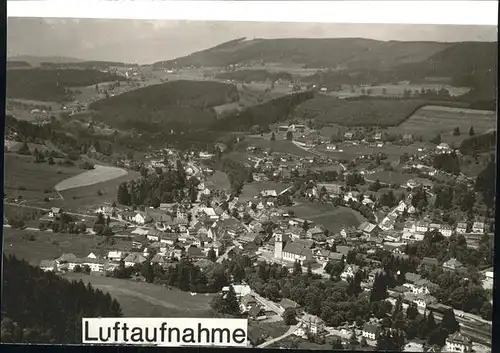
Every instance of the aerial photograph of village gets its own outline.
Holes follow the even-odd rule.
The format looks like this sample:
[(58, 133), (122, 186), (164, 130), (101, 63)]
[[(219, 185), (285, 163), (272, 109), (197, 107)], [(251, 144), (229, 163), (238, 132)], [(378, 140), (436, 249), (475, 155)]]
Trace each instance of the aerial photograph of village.
[(82, 317), (245, 318), (248, 322), (248, 347), (281, 349), (487, 353), (492, 352), (493, 258), (495, 219), (497, 27), (390, 25), (275, 24), (116, 20), (80, 20), (8, 18), (4, 158), (4, 192), (1, 343), (81, 343)]

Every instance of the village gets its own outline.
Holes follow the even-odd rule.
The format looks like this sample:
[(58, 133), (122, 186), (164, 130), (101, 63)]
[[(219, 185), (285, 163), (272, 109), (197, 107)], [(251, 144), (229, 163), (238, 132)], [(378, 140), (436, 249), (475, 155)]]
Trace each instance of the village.
[[(39, 265), (43, 270), (61, 273), (78, 272), (107, 276), (116, 271), (130, 269), (138, 281), (144, 280), (140, 270), (146, 263), (166, 269), (183, 259), (196, 264), (208, 260), (218, 264), (240, 255), (250, 256), (255, 265), (261, 261), (300, 269), (326, 280), (337, 280), (349, 283), (359, 278), (361, 291), (370, 293), (378, 275), (384, 271), (384, 265), (380, 260), (380, 252), (402, 261), (416, 259), (409, 249), (431, 237), (455, 238), (459, 235), (465, 239), (467, 248), (478, 249), (482, 237), (492, 232), (491, 225), (480, 218), (451, 221), (427, 212), (437, 197), (432, 179), (440, 176), (449, 178), (451, 174), (435, 168), (428, 162), (434, 154), (458, 153), (442, 142), (433, 149), (418, 148), (414, 155), (407, 155), (396, 163), (384, 163), (382, 142), (373, 142), (379, 150), (342, 163), (321, 153), (309, 158), (252, 146), (245, 147), (245, 168), (252, 168), (252, 181), (282, 183), (279, 189), (268, 188), (246, 197), (213, 187), (210, 178), (216, 172), (207, 161), (213, 160), (215, 152), (182, 152), (166, 149), (150, 153), (143, 161), (141, 174), (164, 172), (180, 167), (195, 187), (186, 190), (178, 202), (160, 203), (155, 206), (125, 207), (118, 202), (103, 204), (97, 208), (77, 211), (90, 215), (95, 221), (93, 225), (80, 221), (62, 208), (54, 207), (39, 220), (39, 231), (81, 233), (106, 237), (106, 248), (82, 258), (67, 252), (56, 258), (43, 260)], [(405, 309), (414, 304), (422, 315), (434, 314), (438, 318), (451, 309), (462, 329), (446, 338), (446, 351), (479, 352), (484, 344), (491, 345), (491, 320), (442, 304), (432, 295), (438, 286), (427, 279), (429, 271), (437, 268), (465, 277), (471, 267), (462, 263), (451, 253), (446, 258), (422, 257), (413, 272), (406, 272), (400, 285), (388, 289), (388, 301), (394, 305), (401, 299)], [(297, 302), (286, 298), (277, 303), (265, 298), (245, 283), (231, 283), (239, 302), (241, 314), (256, 322), (282, 321), (286, 310), (294, 309), (298, 321), (282, 336), (267, 341), (252, 328), (250, 337), (252, 346), (270, 346), (291, 335), (303, 338), (334, 335), (340, 337), (343, 345), (348, 345), (350, 340), (363, 340), (367, 346), (375, 346), (382, 328), (382, 320), (375, 318), (358, 325), (345, 323), (336, 327), (327, 326), (322, 318), (305, 312)], [(312, 205), (329, 205), (358, 212), (366, 219), (357, 226), (343, 225), (340, 219), (336, 231), (323, 224), (297, 216), (292, 207), (305, 204)], [(387, 185), (377, 179), (367, 182), (377, 171), (418, 170), (418, 175), (398, 184)], [(493, 268), (485, 268), (476, 273), (485, 289), (492, 291)], [(304, 124), (278, 128), (272, 137), (300, 132), (308, 132)], [(420, 351), (424, 348), (419, 340), (405, 342), (405, 351)], [(370, 143), (346, 132), (342, 144)], [(454, 181), (468, 189), (472, 181), (461, 174)], [(311, 149), (315, 141), (295, 142), (299, 148)], [(326, 143), (325, 150), (340, 150), (338, 144)], [(119, 164), (130, 169), (136, 161), (123, 160)], [(383, 140), (379, 132), (370, 137), (376, 141)], [(333, 275), (332, 267), (339, 267), (338, 273)], [(385, 187), (391, 188), (385, 193), (378, 192)], [(222, 153), (225, 145), (215, 146)], [(229, 291), (227, 286), (222, 289), (223, 294)]]

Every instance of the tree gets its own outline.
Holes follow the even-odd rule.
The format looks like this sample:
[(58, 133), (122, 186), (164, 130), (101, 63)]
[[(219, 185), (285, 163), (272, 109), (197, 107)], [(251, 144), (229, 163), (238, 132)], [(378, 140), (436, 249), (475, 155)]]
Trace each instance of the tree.
[(453, 310), (450, 309), (445, 311), (441, 322), (440, 327), (445, 330), (448, 334), (452, 334), (459, 330), (460, 327), (458, 322), (457, 321)]
[(343, 350), (344, 348), (342, 344), (342, 342), (340, 338), (339, 338), (332, 340), (332, 350), (335, 351), (339, 350)]
[(207, 257), (210, 261), (215, 262), (216, 262), (216, 254), (213, 248), (211, 248), (208, 252)]
[(291, 308), (287, 308), (284, 312), (282, 316), (285, 324), (289, 326), (294, 325), (297, 323), (296, 317), (296, 313), (295, 309)]
[(117, 195), (117, 199), (118, 203), (129, 206), (130, 204), (131, 206), (131, 196), (128, 189), (127, 184), (128, 183), (124, 182), (119, 185)]
[(359, 342), (357, 338), (356, 334), (353, 329), (353, 331), (349, 339), (350, 348), (353, 349), (354, 349), (358, 346)]
[(419, 314), (417, 305), (415, 302), (411, 302), (407, 307), (406, 316), (409, 320), (414, 320), (418, 315)]
[(299, 261), (295, 261), (294, 265), (293, 266), (293, 275), (296, 276), (302, 274), (302, 267)]
[(458, 136), (460, 135), (460, 131), (459, 127), (455, 127), (453, 130), (453, 134), (454, 136)]
[(275, 139), (275, 134), (276, 133), (272, 132), (270, 140), (273, 141), (275, 141), (276, 137)]
[(293, 132), (291, 131), (287, 131), (286, 138), (287, 140), (292, 141), (293, 139)]
[(365, 337), (362, 337), (360, 341), (360, 346), (363, 347), (363, 348), (368, 346), (367, 341)]
[(431, 140), (430, 142), (437, 145), (441, 144), (442, 140), (441, 139), (441, 135), (439, 134), (437, 135), (432, 139)]
[(473, 126), (471, 126), (469, 132), (469, 136), (474, 136), (475, 134)]

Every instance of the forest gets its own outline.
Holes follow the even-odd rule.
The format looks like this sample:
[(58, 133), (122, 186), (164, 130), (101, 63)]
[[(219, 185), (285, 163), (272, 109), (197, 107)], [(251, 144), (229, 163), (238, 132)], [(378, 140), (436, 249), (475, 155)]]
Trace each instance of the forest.
[(289, 119), (294, 112), (297, 105), (314, 97), (314, 92), (310, 91), (304, 92), (292, 93), (246, 109), (243, 111), (231, 114), (219, 120), (212, 125), (212, 130), (227, 131), (250, 131), (255, 125), (260, 126), (263, 130), (270, 125), (282, 121)]
[(53, 70), (47, 69), (31, 68), (29, 69), (22, 69), (8, 70), (6, 74), (6, 96), (9, 98), (16, 98), (43, 101), (59, 102), (60, 103), (72, 100), (72, 95), (71, 88), (89, 86), (102, 82), (119, 81), (126, 81), (125, 77), (117, 75), (106, 73), (96, 70), (86, 69), (82, 70), (76, 69), (57, 69)]
[(207, 81), (193, 81), (179, 80), (156, 85), (153, 85), (128, 92), (92, 103), (88, 108), (95, 111), (98, 118), (114, 126), (151, 132), (159, 132), (170, 133), (170, 129), (198, 130), (211, 124), (216, 120), (216, 114), (212, 107), (238, 101), (239, 97), (236, 87), (232, 85)]
[(90, 284), (86, 285), (82, 282), (70, 282), (53, 273), (48, 273), (12, 256), (3, 256), (1, 339), (2, 343), (33, 343), (76, 344), (81, 343), (82, 336), (81, 331), (82, 318), (103, 317), (122, 317), (121, 305), (109, 295), (93, 288)]

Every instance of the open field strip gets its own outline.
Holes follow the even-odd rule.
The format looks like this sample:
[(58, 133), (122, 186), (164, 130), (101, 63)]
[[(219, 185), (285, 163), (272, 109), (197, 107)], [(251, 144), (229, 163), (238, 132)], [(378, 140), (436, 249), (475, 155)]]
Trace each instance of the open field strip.
[(127, 174), (126, 170), (120, 168), (107, 166), (95, 166), (95, 169), (87, 171), (78, 175), (69, 178), (62, 181), (55, 186), (55, 191), (62, 191), (80, 187), (92, 185), (96, 184), (121, 177)]

